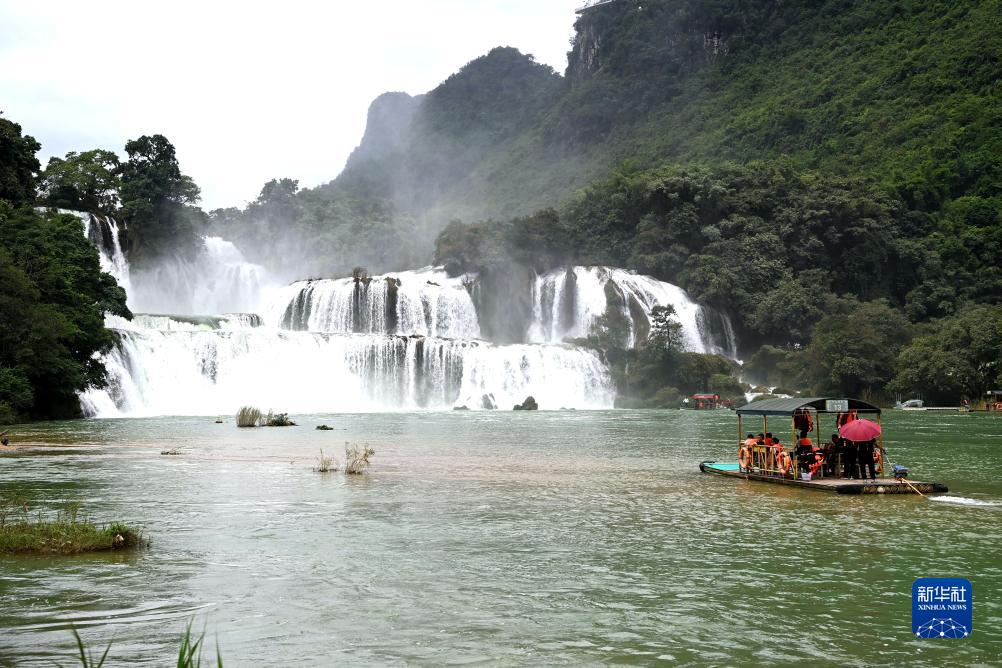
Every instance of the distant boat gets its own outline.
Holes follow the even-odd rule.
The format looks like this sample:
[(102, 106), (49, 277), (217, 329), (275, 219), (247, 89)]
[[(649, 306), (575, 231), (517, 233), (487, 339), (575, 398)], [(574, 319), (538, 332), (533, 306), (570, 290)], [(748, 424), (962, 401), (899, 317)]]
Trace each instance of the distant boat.
[(702, 393), (704, 394), (695, 394), (690, 397), (686, 397), (682, 402), (681, 408), (685, 409), (702, 410), (706, 410), (727, 409), (731, 408), (731, 403), (728, 399), (723, 399), (717, 394)]

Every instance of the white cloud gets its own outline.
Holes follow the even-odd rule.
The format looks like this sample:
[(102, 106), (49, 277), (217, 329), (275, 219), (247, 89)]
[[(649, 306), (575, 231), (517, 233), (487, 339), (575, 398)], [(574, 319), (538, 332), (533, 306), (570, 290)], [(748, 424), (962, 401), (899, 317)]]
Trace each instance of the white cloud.
[(368, 103), (381, 92), (401, 90), (414, 94), (428, 91), (467, 62), (500, 45), (514, 46), (562, 72), (578, 0), (450, 0), (363, 2), (192, 2), (153, 3), (116, 1), (98, 3), (17, 1), (0, 6), (0, 109), (43, 144), (41, 158), (100, 147), (121, 152), (126, 141), (142, 134), (163, 133), (175, 144), (182, 167), (202, 188), (205, 208), (239, 205), (255, 197), (265, 180), (292, 176), (308, 187), (333, 179), (362, 135)]

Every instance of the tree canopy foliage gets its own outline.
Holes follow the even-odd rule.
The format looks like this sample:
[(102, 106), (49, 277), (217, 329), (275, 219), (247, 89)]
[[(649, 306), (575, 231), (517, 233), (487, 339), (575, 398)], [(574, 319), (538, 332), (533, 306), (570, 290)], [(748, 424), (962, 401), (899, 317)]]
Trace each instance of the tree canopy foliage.
[[(96, 355), (110, 349), (114, 342), (113, 334), (103, 326), (105, 312), (131, 318), (125, 303), (126, 295), (111, 276), (101, 271), (97, 251), (85, 237), (79, 217), (34, 208), (39, 163), (35, 155), (41, 146), (32, 137), (24, 135), (17, 124), (0, 117), (0, 313), (4, 314), (0, 323), (0, 424), (24, 418), (61, 418), (79, 415), (78, 391), (105, 383), (105, 368)], [(85, 167), (70, 177), (75, 168), (66, 170), (63, 177), (54, 178), (49, 184), (94, 184), (81, 176), (89, 171)], [(86, 158), (72, 154), (62, 162), (97, 163), (111, 159), (98, 150)]]
[(41, 203), (52, 207), (110, 215), (116, 213), (119, 203), (120, 180), (119, 176), (120, 162), (117, 154), (111, 151), (97, 149), (81, 153), (69, 152), (64, 158), (52, 157), (41, 175), (39, 183), (39, 199)]
[(0, 200), (5, 200), (16, 205), (33, 202), (35, 198), (35, 181), (40, 165), (35, 154), (42, 147), (31, 135), (23, 135), (21, 125), (0, 117)]
[(10, 202), (0, 201), (0, 308), (4, 315), (0, 336), (0, 422), (8, 422), (18, 417), (47, 418), (70, 417), (80, 414), (76, 392), (105, 383), (105, 369), (95, 354), (108, 351), (115, 342), (112, 333), (104, 327), (104, 312), (131, 317), (125, 303), (125, 294), (112, 277), (100, 270), (97, 251), (84, 236), (82, 223), (76, 216), (53, 213), (39, 213), (29, 207), (16, 208)]
[(174, 147), (165, 136), (158, 134), (129, 141), (125, 147), (128, 158), (119, 169), (120, 179), (121, 215), (129, 227), (129, 239), (133, 261), (171, 251), (187, 252), (200, 246), (200, 237), (206, 222), (204, 213), (193, 206), (199, 199), (200, 191), (192, 179), (181, 172)]

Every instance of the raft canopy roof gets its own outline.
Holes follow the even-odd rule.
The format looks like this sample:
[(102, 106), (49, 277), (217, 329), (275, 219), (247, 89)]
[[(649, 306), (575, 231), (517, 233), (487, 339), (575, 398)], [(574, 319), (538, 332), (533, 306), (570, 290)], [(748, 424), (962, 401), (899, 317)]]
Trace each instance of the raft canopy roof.
[[(815, 397), (807, 398), (771, 399), (753, 402), (735, 410), (738, 415), (762, 415), (766, 416), (779, 415), (792, 416), (795, 411), (802, 409), (812, 409), (820, 413), (826, 413), (839, 412), (845, 410), (866, 412), (879, 414), (881, 411), (879, 407), (857, 399), (847, 398)], [(828, 410), (829, 402), (839, 402), (845, 407)]]

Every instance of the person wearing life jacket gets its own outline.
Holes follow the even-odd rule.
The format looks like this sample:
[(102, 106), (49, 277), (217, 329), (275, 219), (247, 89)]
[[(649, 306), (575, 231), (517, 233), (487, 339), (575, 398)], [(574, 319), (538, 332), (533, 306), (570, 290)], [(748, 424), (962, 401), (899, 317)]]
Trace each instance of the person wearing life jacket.
[(753, 449), (754, 465), (760, 468), (764, 468), (767, 464), (767, 460), (765, 458), (765, 437), (764, 433), (759, 433), (756, 439), (755, 446)]
[(793, 420), (795, 429), (802, 432), (809, 432), (813, 431), (813, 419), (809, 411), (802, 409), (798, 409), (793, 416)]
[(837, 414), (836, 419), (836, 425), (839, 429), (849, 423), (857, 419), (858, 416), (857, 411), (853, 411), (841, 412)]
[(749, 433), (739, 451), (739, 464), (741, 469), (747, 471), (753, 467), (755, 458), (754, 455), (754, 447), (756, 443), (756, 439), (754, 435)]
[(799, 438), (796, 445), (796, 455), (800, 471), (809, 471), (815, 463), (815, 450), (813, 442), (807, 436), (808, 432), (805, 430), (801, 430)]
[(773, 438), (772, 432), (765, 432), (765, 444), (770, 447), (778, 442), (778, 440)]
[(786, 449), (780, 442), (779, 438), (773, 438), (772, 446), (774, 453), (774, 459), (777, 469), (784, 474), (788, 474), (792, 466), (792, 461), (789, 454)]

